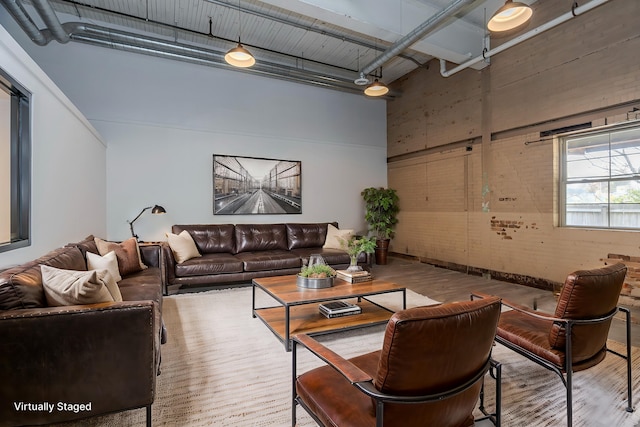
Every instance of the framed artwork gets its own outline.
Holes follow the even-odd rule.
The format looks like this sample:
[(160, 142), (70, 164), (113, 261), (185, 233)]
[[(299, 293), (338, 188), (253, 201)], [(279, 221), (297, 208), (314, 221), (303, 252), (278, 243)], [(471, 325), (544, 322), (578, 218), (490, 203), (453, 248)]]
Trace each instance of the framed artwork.
[(221, 155), (213, 154), (213, 215), (291, 214), (302, 214), (301, 191), (301, 161), (296, 161)]

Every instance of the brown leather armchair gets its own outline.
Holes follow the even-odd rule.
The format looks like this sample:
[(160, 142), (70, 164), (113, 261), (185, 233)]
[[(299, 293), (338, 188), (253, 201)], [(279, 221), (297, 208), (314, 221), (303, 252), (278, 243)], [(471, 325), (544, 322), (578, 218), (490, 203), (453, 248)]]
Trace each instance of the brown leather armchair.
[[(491, 360), (490, 356), (500, 311), (500, 300), (496, 298), (413, 308), (395, 313), (388, 322), (381, 350), (346, 360), (305, 334), (293, 337), (293, 391), (292, 426), (296, 424), (296, 408), (298, 403), (322, 426), (400, 426), (404, 427), (419, 426), (459, 427), (474, 425), (473, 411), (478, 403), (486, 372), (493, 366), (492, 374), (496, 381), (496, 413), (487, 415), (481, 400), (480, 408), (495, 425), (499, 425), (500, 365)], [(297, 376), (297, 345), (304, 346), (328, 364)]]
[[(566, 389), (567, 407), (567, 425), (572, 426), (572, 374), (596, 365), (602, 361), (609, 352), (626, 359), (627, 364), (628, 412), (633, 412), (631, 380), (630, 310), (617, 306), (620, 292), (623, 284), (627, 269), (622, 263), (597, 269), (577, 271), (567, 276), (560, 294), (554, 315), (542, 313), (502, 299), (502, 304), (512, 309), (501, 314), (497, 330), (496, 341), (559, 375)], [(611, 322), (618, 311), (624, 312), (626, 316), (626, 356), (607, 349), (606, 343)], [(474, 293), (472, 297), (491, 297), (481, 293)]]

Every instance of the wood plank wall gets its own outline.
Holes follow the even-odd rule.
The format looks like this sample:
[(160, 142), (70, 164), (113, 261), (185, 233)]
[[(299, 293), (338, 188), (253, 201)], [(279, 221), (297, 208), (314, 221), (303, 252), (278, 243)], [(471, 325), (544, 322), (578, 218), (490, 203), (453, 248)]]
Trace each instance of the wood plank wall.
[[(640, 257), (640, 232), (557, 228), (557, 148), (552, 138), (541, 139), (539, 132), (587, 122), (597, 127), (637, 117), (627, 112), (640, 103), (640, 0), (612, 0), (607, 3), (491, 58), (491, 64), (482, 71), (467, 69), (448, 78), (441, 77), (437, 59), (391, 85), (401, 96), (388, 102), (388, 186), (399, 191), (401, 210), (396, 235), (391, 244), (391, 251), (421, 258), (425, 261), (507, 277), (511, 276), (545, 284), (562, 281), (573, 270), (602, 266), (610, 253)], [(534, 4), (534, 18), (528, 30), (571, 10), (572, 0), (540, 0)], [(503, 41), (491, 40), (494, 47)]]

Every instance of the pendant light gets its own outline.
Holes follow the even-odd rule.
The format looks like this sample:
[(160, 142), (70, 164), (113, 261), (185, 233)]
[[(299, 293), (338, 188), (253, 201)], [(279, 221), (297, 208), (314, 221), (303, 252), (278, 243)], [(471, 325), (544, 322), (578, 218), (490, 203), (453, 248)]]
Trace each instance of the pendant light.
[(246, 49), (242, 45), (240, 41), (241, 31), (241, 19), (240, 0), (238, 1), (239, 23), (239, 38), (238, 45), (234, 48), (230, 49), (225, 55), (225, 61), (229, 64), (233, 66), (241, 68), (245, 68), (250, 67), (254, 65), (256, 61), (252, 54)]
[(388, 93), (389, 89), (385, 84), (381, 82), (380, 83), (378, 79), (375, 79), (373, 83), (367, 87), (364, 91), (365, 95), (375, 97), (384, 95)]
[(512, 30), (523, 25), (529, 21), (533, 13), (531, 7), (521, 2), (515, 2), (512, 0), (506, 0), (505, 4), (492, 16), (487, 25), (490, 32), (502, 32)]
[[(389, 88), (382, 82), (380, 82), (377, 77), (373, 83), (368, 86), (364, 91), (365, 95), (374, 97), (386, 95), (389, 91)], [(382, 78), (382, 67), (380, 67), (380, 78)]]

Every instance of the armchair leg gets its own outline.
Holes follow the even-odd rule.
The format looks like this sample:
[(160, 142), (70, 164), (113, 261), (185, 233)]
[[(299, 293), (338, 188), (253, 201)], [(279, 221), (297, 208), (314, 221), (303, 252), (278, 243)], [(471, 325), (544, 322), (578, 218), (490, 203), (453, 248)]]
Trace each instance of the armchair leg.
[(495, 413), (488, 413), (484, 405), (484, 391), (485, 385), (484, 380), (481, 388), (479, 409), (484, 415), (484, 417), (475, 420), (478, 421), (488, 419), (497, 427), (501, 427), (501, 398), (502, 400), (501, 388), (502, 364), (492, 359), (490, 359), (490, 369), (489, 373), (495, 381)]
[(627, 390), (628, 404), (626, 410), (628, 412), (634, 412), (634, 408), (632, 402), (632, 373), (631, 350), (631, 314), (629, 309), (623, 307), (619, 307), (619, 310), (625, 312), (626, 332), (626, 354), (627, 376)]

